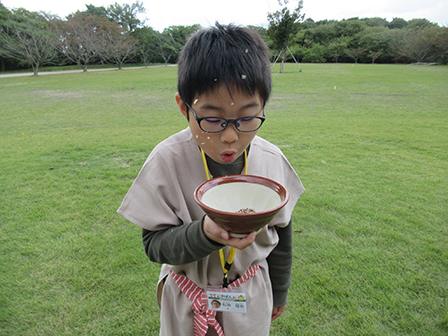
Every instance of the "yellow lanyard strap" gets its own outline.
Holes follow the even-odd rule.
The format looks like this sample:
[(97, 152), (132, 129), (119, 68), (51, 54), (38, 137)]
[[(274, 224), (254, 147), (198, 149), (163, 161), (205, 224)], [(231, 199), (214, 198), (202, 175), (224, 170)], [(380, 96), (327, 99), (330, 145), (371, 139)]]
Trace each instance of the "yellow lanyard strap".
[[(235, 255), (236, 251), (236, 247), (231, 247), (227, 261), (227, 263), (225, 260), (223, 248), (219, 251), (221, 263), (224, 275), (223, 278), (223, 288), (227, 288), (229, 284), (228, 279), (228, 273), (232, 265)], [(201, 147), (201, 152), (204, 166), (206, 175), (208, 181), (210, 178), (210, 176), (208, 167), (205, 154)], [(247, 152), (245, 149), (244, 154), (245, 161), (244, 170), (244, 174), (248, 175), (247, 174)]]
[(202, 149), (201, 147), (201, 152), (204, 166), (207, 179), (208, 180), (210, 180), (210, 176), (208, 167), (205, 154), (203, 150)]
[(235, 247), (231, 247), (227, 262), (225, 262), (224, 253), (222, 248), (219, 252), (221, 261), (221, 263), (224, 275), (223, 278), (223, 288), (227, 288), (229, 284), (228, 279), (228, 273), (232, 265), (234, 258), (236, 250), (236, 248)]

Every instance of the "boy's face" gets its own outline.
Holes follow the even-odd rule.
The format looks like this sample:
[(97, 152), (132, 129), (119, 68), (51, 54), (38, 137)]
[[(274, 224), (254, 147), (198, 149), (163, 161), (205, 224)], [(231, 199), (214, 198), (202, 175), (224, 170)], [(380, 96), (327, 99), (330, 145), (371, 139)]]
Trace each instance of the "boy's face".
[[(207, 155), (215, 161), (221, 164), (226, 164), (234, 162), (245, 150), (256, 135), (257, 131), (249, 132), (241, 132), (236, 129), (234, 123), (229, 123), (225, 129), (218, 133), (208, 133), (203, 131), (199, 126), (193, 113), (189, 111), (189, 119), (187, 113), (187, 106), (176, 93), (176, 100), (182, 113), (189, 121), (190, 128), (193, 136), (197, 143)], [(263, 111), (264, 103), (258, 94), (251, 96), (242, 93), (237, 90), (231, 90), (230, 94), (227, 87), (221, 87), (220, 89), (212, 92), (194, 97), (191, 107), (196, 113), (198, 118), (209, 117), (219, 117), (227, 119), (235, 119), (243, 117), (263, 116)]]

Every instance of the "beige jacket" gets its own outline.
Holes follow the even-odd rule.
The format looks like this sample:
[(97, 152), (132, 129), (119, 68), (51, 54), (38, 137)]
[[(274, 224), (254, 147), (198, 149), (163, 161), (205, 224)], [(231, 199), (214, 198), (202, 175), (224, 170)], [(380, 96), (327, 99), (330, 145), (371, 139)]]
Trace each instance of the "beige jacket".
[[(158, 230), (191, 222), (202, 218), (204, 214), (201, 208), (194, 201), (193, 194), (197, 186), (206, 180), (205, 172), (200, 151), (188, 128), (162, 142), (153, 149), (117, 212), (136, 225), (149, 230)], [(287, 205), (280, 211), (269, 225), (268, 229), (258, 235), (254, 244), (243, 250), (237, 250), (233, 266), (229, 273), (229, 280), (234, 280), (240, 276), (252, 265), (260, 263), (261, 267), (253, 279), (244, 284), (244, 289), (248, 295), (249, 312), (245, 314), (237, 313), (223, 313), (218, 316), (226, 336), (237, 335), (268, 335), (272, 308), (272, 297), (266, 259), (278, 242), (278, 237), (273, 225), (284, 227), (289, 223), (296, 203), (304, 188), (296, 173), (278, 147), (257, 136), (252, 140), (248, 161), (248, 174), (267, 177), (281, 183), (290, 192), (290, 199)], [(209, 285), (218, 286), (222, 284), (222, 271), (218, 251), (203, 259), (184, 265), (162, 265), (160, 280), (167, 279), (163, 291), (161, 310), (161, 335), (193, 335), (193, 315), (190, 302), (168, 275), (171, 268), (175, 273), (185, 275), (200, 287), (205, 288)], [(230, 248), (225, 248), (226, 256)]]

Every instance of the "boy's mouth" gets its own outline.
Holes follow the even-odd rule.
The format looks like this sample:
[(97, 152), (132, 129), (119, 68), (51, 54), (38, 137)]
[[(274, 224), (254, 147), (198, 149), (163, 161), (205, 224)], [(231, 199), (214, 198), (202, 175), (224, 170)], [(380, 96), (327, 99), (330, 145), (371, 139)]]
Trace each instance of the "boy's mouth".
[(232, 162), (235, 158), (236, 154), (236, 152), (232, 150), (227, 150), (221, 153), (221, 158), (224, 162), (228, 163)]

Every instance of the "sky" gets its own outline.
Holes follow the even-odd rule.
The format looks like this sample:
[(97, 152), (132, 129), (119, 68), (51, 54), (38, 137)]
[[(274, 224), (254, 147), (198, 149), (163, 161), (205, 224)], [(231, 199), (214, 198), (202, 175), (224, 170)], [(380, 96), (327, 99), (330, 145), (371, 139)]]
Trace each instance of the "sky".
[[(267, 13), (277, 11), (280, 7), (277, 0), (167, 0), (141, 0), (146, 10), (145, 14), (139, 15), (140, 20), (146, 19), (145, 25), (150, 26), (159, 31), (172, 25), (188, 25), (199, 24), (204, 27), (212, 25), (217, 21), (222, 24), (232, 23), (238, 25), (255, 25), (267, 27)], [(442, 26), (448, 26), (448, 0), (377, 0), (373, 1), (355, 0), (304, 0), (302, 12), (306, 19), (310, 18), (315, 21), (326, 20), (340, 20), (355, 17), (363, 18), (368, 17), (379, 17), (390, 21), (395, 17), (410, 20), (416, 18), (425, 18)], [(71, 0), (67, 2), (59, 0), (0, 0), (3, 5), (10, 9), (21, 7), (31, 11), (43, 11), (63, 17), (78, 10), (86, 10), (85, 4), (107, 7), (116, 2), (120, 4), (128, 3), (132, 4), (137, 0)], [(291, 0), (289, 6), (293, 8), (297, 1)]]

